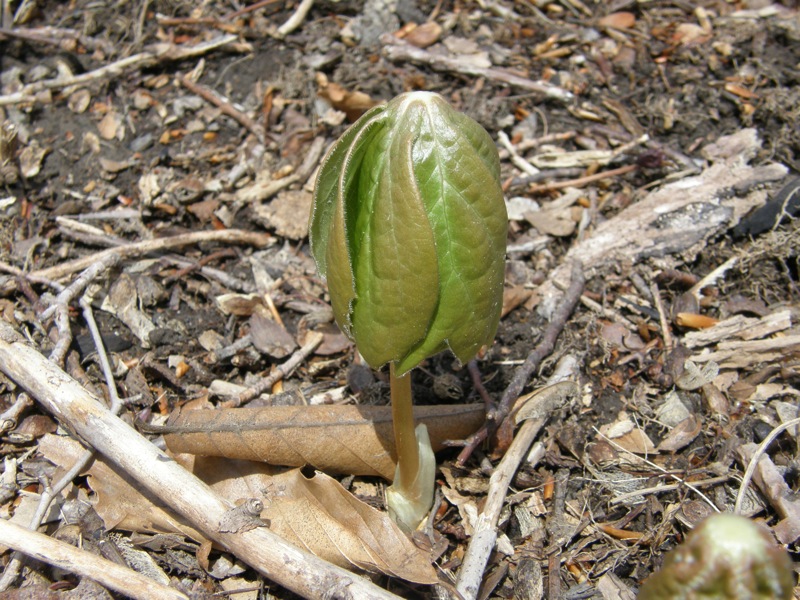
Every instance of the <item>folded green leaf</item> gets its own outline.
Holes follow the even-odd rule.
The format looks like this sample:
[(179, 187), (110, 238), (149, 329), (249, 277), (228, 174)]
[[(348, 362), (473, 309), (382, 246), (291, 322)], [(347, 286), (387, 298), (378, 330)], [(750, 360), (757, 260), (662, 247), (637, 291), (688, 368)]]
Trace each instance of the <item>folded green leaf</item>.
[(494, 337), (501, 310), (507, 219), (499, 177), (499, 159), (492, 139), (478, 123), (453, 109), (441, 96), (423, 91), (400, 95), (386, 105), (369, 110), (330, 150), (323, 162), (317, 182), (309, 232), (312, 252), (322, 275), (327, 277), (334, 314), (342, 330), (356, 343), (362, 355), (374, 368), (393, 361), (401, 375), (430, 355), (449, 347), (461, 361), (467, 361)]

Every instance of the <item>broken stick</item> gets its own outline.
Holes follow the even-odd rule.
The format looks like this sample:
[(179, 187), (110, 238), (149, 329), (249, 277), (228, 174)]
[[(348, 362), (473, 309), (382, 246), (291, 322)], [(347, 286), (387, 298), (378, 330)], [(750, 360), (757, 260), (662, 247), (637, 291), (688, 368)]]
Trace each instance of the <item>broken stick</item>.
[(27, 391), (63, 424), (148, 491), (185, 518), (201, 532), (266, 577), (306, 598), (352, 597), (367, 600), (397, 600), (397, 596), (352, 573), (297, 548), (263, 527), (240, 533), (221, 532), (218, 526), (224, 516), (233, 506), (122, 420), (112, 414), (99, 400), (63, 371), (21, 340), (20, 336), (7, 324), (0, 322), (0, 369)]

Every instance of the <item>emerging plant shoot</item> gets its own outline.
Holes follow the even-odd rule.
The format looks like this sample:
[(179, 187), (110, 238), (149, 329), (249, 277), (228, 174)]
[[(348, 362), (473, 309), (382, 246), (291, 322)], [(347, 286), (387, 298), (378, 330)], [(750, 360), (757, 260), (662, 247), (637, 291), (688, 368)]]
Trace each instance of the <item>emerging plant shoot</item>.
[(787, 552), (775, 542), (767, 531), (745, 517), (729, 514), (716, 514), (708, 518), (695, 528), (680, 545), (668, 554), (661, 569), (649, 578), (641, 588), (638, 598), (643, 600), (791, 600), (794, 579), (791, 560)]
[(453, 109), (441, 96), (426, 91), (403, 94), (365, 113), (331, 148), (324, 159), (317, 179), (309, 230), (311, 250), (321, 274), (327, 278), (335, 320), (373, 369), (389, 363), (398, 466), (395, 479), (387, 494), (390, 512), (405, 529), (414, 529), (428, 511), (433, 497), (435, 462), (424, 425), (414, 431), (409, 370), (434, 353), (449, 348), (462, 363), (468, 361), (495, 336), (502, 303), (507, 217), (499, 176), (499, 159), (493, 140), (477, 122)]

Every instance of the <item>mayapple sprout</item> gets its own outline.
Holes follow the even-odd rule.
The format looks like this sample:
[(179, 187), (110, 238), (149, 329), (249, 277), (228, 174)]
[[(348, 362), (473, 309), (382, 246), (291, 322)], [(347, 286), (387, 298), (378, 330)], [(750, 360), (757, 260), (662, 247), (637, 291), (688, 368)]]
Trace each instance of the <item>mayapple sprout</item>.
[(333, 311), (338, 324), (373, 369), (390, 364), (391, 391), (398, 464), (395, 480), (386, 494), (390, 512), (405, 529), (415, 528), (432, 504), (435, 462), (424, 425), (414, 430), (409, 371), (427, 357), (449, 348), (462, 363), (472, 359), (495, 335), (501, 311), (506, 240), (507, 216), (499, 175), (499, 156), (491, 137), (477, 122), (452, 108), (440, 95), (427, 92), (412, 92), (398, 96), (385, 105), (369, 110), (335, 143), (324, 158), (317, 178), (309, 229), (311, 251), (321, 274), (327, 279)]
[(661, 569), (645, 581), (638, 596), (638, 600), (790, 600), (793, 596), (793, 573), (791, 561), (786, 551), (775, 543), (768, 532), (747, 518), (730, 514), (717, 514), (706, 519), (691, 532), (682, 543), (667, 556)]

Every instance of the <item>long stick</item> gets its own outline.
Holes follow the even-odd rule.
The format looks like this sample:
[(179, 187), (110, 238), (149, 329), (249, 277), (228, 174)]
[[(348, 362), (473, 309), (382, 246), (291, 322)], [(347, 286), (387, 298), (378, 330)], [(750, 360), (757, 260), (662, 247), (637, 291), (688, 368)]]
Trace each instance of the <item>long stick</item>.
[(159, 583), (150, 578), (128, 568), (40, 533), (32, 531), (0, 518), (0, 543), (41, 561), (94, 580), (106, 587), (138, 600), (187, 600), (187, 596), (179, 591)]
[(99, 400), (63, 371), (21, 340), (20, 336), (7, 324), (0, 320), (0, 370), (26, 390), (62, 423), (152, 494), (159, 498), (210, 539), (216, 542), (268, 578), (306, 598), (350, 597), (366, 600), (398, 600), (396, 596), (362, 578), (295, 547), (263, 527), (244, 532), (233, 533), (220, 531), (219, 523), (233, 506), (119, 418), (111, 414)]
[[(509, 486), (521, 462), (525, 458), (529, 448), (546, 422), (550, 414), (545, 414), (541, 417), (526, 420), (515, 436), (504, 456), (491, 475), (488, 493), (481, 512), (478, 517), (473, 534), (463, 560), (456, 583), (456, 588), (464, 600), (473, 600), (477, 598), (486, 565), (493, 550), (498, 536), (497, 525)], [(577, 358), (568, 354), (560, 360), (548, 381), (548, 385), (575, 378), (579, 370)], [(540, 401), (544, 408), (547, 403), (547, 394), (532, 401)], [(537, 460), (542, 457), (543, 449), (540, 447)], [(549, 577), (558, 577), (552, 571)]]

